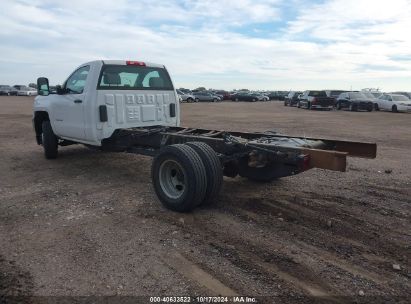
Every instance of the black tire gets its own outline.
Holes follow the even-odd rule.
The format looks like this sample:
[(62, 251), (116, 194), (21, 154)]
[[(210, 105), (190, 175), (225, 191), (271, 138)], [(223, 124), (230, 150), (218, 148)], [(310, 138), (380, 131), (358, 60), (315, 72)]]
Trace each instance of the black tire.
[(252, 102), (256, 102), (258, 100), (254, 98), (253, 97)]
[(375, 111), (379, 111), (380, 109), (379, 110), (379, 106), (376, 102), (374, 105), (374, 109)]
[(398, 113), (398, 110), (396, 105), (393, 105), (392, 108), (392, 112), (397, 113)]
[(297, 104), (297, 108), (301, 108), (301, 103), (299, 101)]
[[(153, 185), (156, 193), (161, 203), (168, 209), (179, 212), (189, 212), (202, 203), (204, 199), (207, 186), (206, 173), (204, 165), (198, 153), (192, 148), (186, 145), (181, 144), (177, 144), (164, 147), (157, 156), (153, 159), (151, 172)], [(171, 179), (179, 179), (179, 174), (183, 181), (184, 185), (179, 187), (170, 183)], [(174, 164), (181, 169), (180, 172), (175, 172), (173, 177), (173, 169), (169, 170), (171, 175), (167, 175), (167, 167)], [(172, 191), (176, 194), (173, 198)]]
[(235, 101), (238, 102), (239, 100), (239, 98), (235, 98)]
[(368, 104), (367, 109), (368, 112), (372, 112), (373, 110), (373, 104), (371, 103), (372, 104)]
[(56, 135), (54, 133), (52, 129), (51, 125), (49, 121), (43, 121), (42, 124), (42, 143), (44, 150), (44, 152), (46, 159), (53, 159), (57, 158), (58, 152), (58, 139)]
[(341, 110), (342, 108), (342, 106), (340, 102), (338, 102), (336, 108), (337, 110)]
[(198, 97), (197, 99), (196, 97), (195, 102), (199, 102), (200, 101)]
[(217, 102), (217, 98), (216, 100), (214, 97), (213, 102)]
[(356, 105), (351, 103), (349, 107), (349, 110), (352, 111), (357, 111), (357, 106)]
[(284, 101), (284, 106), (288, 106), (287, 101)]
[(210, 205), (216, 201), (220, 192), (222, 186), (223, 178), (223, 172), (221, 163), (219, 158), (216, 153), (208, 144), (201, 142), (188, 142), (186, 144), (195, 150), (201, 158), (205, 168), (207, 182), (207, 186), (204, 199), (201, 205)]
[(194, 102), (193, 98), (189, 97), (188, 99), (187, 97), (187, 102), (190, 103)]
[(312, 110), (311, 104), (309, 101), (307, 104), (307, 109)]

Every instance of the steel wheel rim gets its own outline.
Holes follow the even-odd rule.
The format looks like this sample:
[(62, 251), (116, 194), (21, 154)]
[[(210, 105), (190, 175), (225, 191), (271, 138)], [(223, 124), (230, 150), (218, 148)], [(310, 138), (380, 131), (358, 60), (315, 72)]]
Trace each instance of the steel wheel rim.
[(177, 199), (182, 196), (186, 188), (186, 181), (185, 174), (183, 169), (179, 163), (173, 160), (165, 160), (161, 165), (159, 169), (159, 181), (163, 192), (169, 197), (173, 199)]

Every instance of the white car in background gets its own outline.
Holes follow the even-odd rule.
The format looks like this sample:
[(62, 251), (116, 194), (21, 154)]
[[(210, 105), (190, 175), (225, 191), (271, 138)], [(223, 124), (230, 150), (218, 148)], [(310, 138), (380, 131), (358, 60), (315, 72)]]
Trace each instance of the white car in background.
[(24, 86), (20, 86), (20, 87), (17, 92), (17, 95), (20, 96), (35, 96), (37, 95), (37, 91), (36, 89)]
[(194, 95), (187, 93), (184, 92), (180, 90), (176, 90), (177, 93), (179, 97), (180, 102), (189, 102), (189, 103), (198, 101)]
[(385, 110), (395, 112), (411, 112), (411, 100), (407, 97), (403, 95), (397, 94), (384, 94), (378, 98), (377, 104), (375, 108), (377, 110)]

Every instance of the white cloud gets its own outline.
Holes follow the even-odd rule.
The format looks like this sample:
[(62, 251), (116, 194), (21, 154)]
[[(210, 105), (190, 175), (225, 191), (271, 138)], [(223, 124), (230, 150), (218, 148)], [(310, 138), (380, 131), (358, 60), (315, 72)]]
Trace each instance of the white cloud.
[[(296, 88), (338, 88), (352, 85), (358, 89), (362, 87), (379, 86), (385, 89), (407, 89), (411, 75), (411, 60), (406, 60), (411, 54), (411, 41), (407, 31), (411, 26), (411, 2), (403, 0), (380, 1), (352, 0), (337, 0), (308, 5), (304, 2), (293, 1), (299, 5), (293, 8), (281, 1), (222, 0), (218, 1), (135, 1), (120, 0), (115, 2), (90, 0), (56, 1), (4, 1), (0, 17), (0, 38), (4, 41), (0, 46), (0, 83), (29, 83), (39, 76), (48, 76), (53, 83), (62, 82), (74, 67), (86, 61), (102, 58), (133, 59), (164, 63), (168, 66), (178, 85), (192, 87), (201, 85), (216, 87), (236, 88), (240, 87), (281, 89)], [(238, 30), (244, 28), (251, 29), (259, 23), (280, 21), (288, 15), (296, 16), (280, 29), (273, 28), (272, 36), (252, 37)]]

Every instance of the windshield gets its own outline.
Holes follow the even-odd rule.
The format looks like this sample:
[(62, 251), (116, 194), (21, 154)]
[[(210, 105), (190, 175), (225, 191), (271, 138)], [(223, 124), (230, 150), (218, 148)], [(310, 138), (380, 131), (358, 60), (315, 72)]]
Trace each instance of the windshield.
[(326, 97), (326, 92), (324, 91), (310, 91), (309, 94), (309, 96), (322, 97)]
[(409, 101), (409, 98), (405, 96), (401, 95), (393, 95), (392, 97), (393, 101)]
[(368, 92), (363, 92), (362, 94), (368, 98), (374, 98), (376, 97), (372, 94)]
[(141, 66), (121, 65), (104, 65), (100, 75), (98, 89), (119, 90), (174, 90), (169, 76), (167, 72), (164, 68), (157, 68)]
[(339, 96), (340, 94), (345, 92), (346, 91), (339, 90), (335, 90), (330, 92), (330, 96)]
[(350, 98), (357, 99), (366, 99), (366, 95), (365, 97), (362, 93), (356, 92), (352, 92), (350, 93), (349, 94)]

